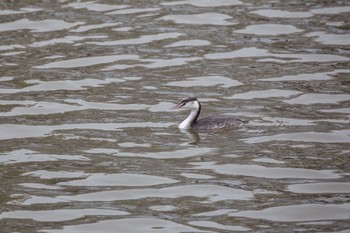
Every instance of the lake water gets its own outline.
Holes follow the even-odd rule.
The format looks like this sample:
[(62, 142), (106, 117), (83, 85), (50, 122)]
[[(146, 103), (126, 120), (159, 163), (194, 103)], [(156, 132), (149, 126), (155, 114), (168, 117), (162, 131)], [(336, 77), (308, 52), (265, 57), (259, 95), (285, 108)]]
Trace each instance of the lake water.
[[(350, 49), (350, 5), (348, 1), (217, 0), (149, 1), (100, 1), (8, 1), (0, 3), (0, 185), (0, 232), (45, 232), (49, 233), (78, 232), (153, 232), (350, 232)], [(190, 96), (197, 96), (202, 104), (202, 115), (225, 114), (249, 120), (249, 124), (238, 129), (210, 132), (182, 132), (176, 127), (189, 113), (168, 111), (174, 104)]]

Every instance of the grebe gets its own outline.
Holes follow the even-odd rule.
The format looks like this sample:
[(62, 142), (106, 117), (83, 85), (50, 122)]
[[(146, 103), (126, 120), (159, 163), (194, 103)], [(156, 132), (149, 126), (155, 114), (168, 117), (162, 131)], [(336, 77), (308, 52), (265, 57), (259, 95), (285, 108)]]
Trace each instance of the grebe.
[(186, 109), (191, 111), (189, 115), (178, 127), (181, 129), (186, 129), (205, 130), (214, 129), (233, 128), (249, 122), (245, 121), (229, 116), (212, 116), (200, 119), (198, 119), (201, 109), (201, 105), (196, 97), (190, 97), (182, 101), (171, 109)]

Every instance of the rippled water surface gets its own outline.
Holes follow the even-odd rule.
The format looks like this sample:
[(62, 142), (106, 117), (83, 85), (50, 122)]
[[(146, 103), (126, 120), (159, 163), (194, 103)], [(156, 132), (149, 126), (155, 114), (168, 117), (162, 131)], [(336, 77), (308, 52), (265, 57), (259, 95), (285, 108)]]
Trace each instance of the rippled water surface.
[[(189, 0), (171, 1), (104, 1), (1, 1), (0, 6), (0, 175), (1, 187), (0, 224), (1, 232), (143, 232), (350, 232), (350, 126), (350, 5), (348, 1)], [(232, 130), (209, 132), (182, 132), (176, 127), (189, 113), (168, 110), (181, 99), (195, 95), (202, 101), (202, 115), (226, 114), (250, 121), (247, 126)]]

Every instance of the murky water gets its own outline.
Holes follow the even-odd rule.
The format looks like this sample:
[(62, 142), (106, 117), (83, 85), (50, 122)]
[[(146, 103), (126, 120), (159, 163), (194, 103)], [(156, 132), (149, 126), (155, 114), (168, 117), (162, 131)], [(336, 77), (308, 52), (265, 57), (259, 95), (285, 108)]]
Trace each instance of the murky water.
[[(350, 82), (350, 6), (348, 1), (186, 0), (180, 1), (44, 1), (36, 4), (32, 1), (7, 1), (0, 3), (0, 140), (1, 194), (0, 232), (252, 232), (350, 232), (350, 148)], [(187, 116), (188, 112), (170, 112), (169, 108), (182, 99), (194, 94), (202, 101), (203, 115), (218, 114), (234, 115), (250, 122), (246, 127), (228, 131), (192, 133), (179, 131), (177, 125)]]

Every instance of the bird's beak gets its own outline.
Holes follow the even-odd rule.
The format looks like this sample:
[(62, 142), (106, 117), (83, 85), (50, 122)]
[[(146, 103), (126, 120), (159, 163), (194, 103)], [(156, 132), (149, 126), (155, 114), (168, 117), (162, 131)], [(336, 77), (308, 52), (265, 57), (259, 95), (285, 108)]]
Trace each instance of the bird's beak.
[(170, 110), (174, 111), (175, 110), (182, 109), (180, 108), (184, 105), (181, 103), (178, 104), (170, 108)]

